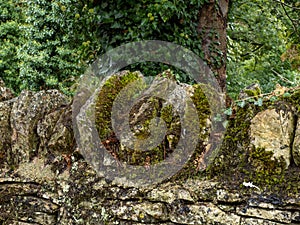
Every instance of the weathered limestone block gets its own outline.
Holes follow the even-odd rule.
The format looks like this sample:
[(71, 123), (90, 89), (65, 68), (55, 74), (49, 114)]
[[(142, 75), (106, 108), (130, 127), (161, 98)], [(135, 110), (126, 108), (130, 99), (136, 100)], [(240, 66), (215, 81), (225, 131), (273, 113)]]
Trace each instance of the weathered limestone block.
[(282, 106), (280, 109), (268, 109), (264, 111), (260, 112), (252, 119), (251, 123), (250, 132), (251, 132), (250, 136), (253, 145), (257, 148), (263, 148), (267, 151), (271, 151), (273, 154), (273, 159), (278, 159), (276, 160), (284, 159), (286, 163), (286, 167), (290, 166), (291, 160), (291, 152), (290, 147), (293, 134), (294, 130), (294, 119), (292, 111), (287, 106), (284, 110)]
[(23, 91), (14, 103), (12, 109), (10, 121), (12, 126), (12, 144), (11, 155), (13, 156), (11, 159), (13, 163), (17, 164), (22, 161), (26, 162), (36, 156), (38, 148), (39, 142), (37, 133), (37, 129), (38, 121), (42, 119), (46, 115), (54, 111), (63, 106), (67, 105), (68, 101), (67, 101), (66, 97), (56, 90), (51, 90), (47, 91), (43, 91), (35, 93), (28, 91)]
[(240, 225), (283, 225), (287, 223), (281, 223), (270, 221), (265, 220), (261, 219), (247, 218), (242, 218), (241, 221)]
[(40, 151), (60, 152), (62, 154), (68, 154), (74, 150), (75, 145), (75, 141), (73, 133), (72, 120), (72, 112), (70, 106), (66, 106), (55, 111), (45, 116), (45, 119), (38, 124), (38, 134), (40, 138)]
[(248, 207), (238, 207), (237, 210), (237, 214), (240, 215), (244, 216), (261, 218), (267, 220), (285, 223), (291, 223), (292, 221), (292, 214), (291, 212), (273, 209), (266, 209), (250, 207), (246, 206)]
[(40, 139), (39, 151), (43, 151), (47, 146), (48, 143), (50, 139), (54, 129), (62, 113), (64, 112), (65, 108), (61, 108), (44, 116), (44, 118), (38, 122), (37, 129), (37, 133)]
[(294, 140), (292, 148), (292, 154), (294, 161), (296, 164), (296, 165), (300, 166), (300, 118), (298, 118), (296, 127), (295, 132)]
[(157, 203), (145, 202), (141, 203), (131, 202), (129, 201), (122, 205), (118, 207), (118, 206), (112, 209), (111, 210), (112, 213), (122, 220), (127, 220), (146, 223), (146, 224), (154, 222), (164, 222), (168, 220), (169, 220), (168, 212), (166, 206), (162, 203)]
[[(170, 156), (178, 166), (183, 163), (188, 161), (191, 156), (195, 158), (201, 154), (202, 150), (207, 143), (209, 131), (211, 130), (211, 125), (209, 104), (200, 86), (198, 85), (185, 85), (177, 84), (174, 80), (161, 76), (157, 76), (149, 86), (146, 86), (140, 73), (126, 71), (114, 75), (108, 79), (99, 92), (95, 105), (96, 112), (95, 113), (96, 127), (101, 141), (112, 156), (122, 162), (127, 164), (143, 166), (147, 168), (157, 164)], [(90, 145), (92, 136), (88, 126), (81, 126), (80, 134), (85, 146)], [(113, 167), (116, 162), (110, 158), (104, 156), (103, 166), (111, 168), (110, 171), (116, 171)], [(177, 172), (176, 167), (169, 167), (168, 170), (163, 170), (162, 178), (169, 173)], [(83, 124), (93, 119), (85, 119), (90, 113), (85, 114), (81, 114)], [(118, 174), (113, 176), (116, 181), (120, 181)], [(130, 85), (134, 82), (136, 84), (134, 88)], [(134, 89), (144, 90), (140, 93)], [(87, 104), (81, 108), (86, 109)], [(88, 148), (84, 152), (91, 151)], [(136, 186), (136, 180), (132, 183)], [(150, 183), (152, 179), (147, 179)], [(180, 150), (176, 151), (177, 146)]]
[(0, 79), (0, 102), (3, 101), (4, 101), (14, 98), (14, 96), (12, 92), (9, 88), (5, 87), (5, 85), (3, 81), (3, 80)]
[(200, 199), (204, 201), (212, 201), (217, 198), (217, 195), (218, 183), (213, 181), (207, 180), (209, 181), (203, 181), (192, 179), (188, 179), (183, 185), (184, 189), (189, 191), (189, 192), (192, 196), (196, 196), (196, 199)]
[(173, 209), (170, 216), (170, 220), (175, 223), (184, 224), (196, 224), (211, 225), (215, 224), (226, 225), (230, 224), (235, 225), (239, 224), (240, 216), (236, 215), (232, 213), (223, 211), (217, 206), (212, 203), (204, 203), (198, 204), (188, 205), (180, 204)]
[(41, 187), (38, 183), (30, 182), (22, 182), (15, 180), (3, 179), (3, 177), (0, 181), (1, 186), (0, 211), (2, 212), (6, 212), (7, 214), (0, 213), (0, 220), (1, 224), (9, 225), (12, 224), (44, 224), (42, 225), (51, 224), (56, 224), (57, 220), (56, 214), (58, 209), (59, 209), (59, 205), (55, 204), (51, 200), (46, 198), (46, 196), (41, 196)]
[(293, 213), (292, 216), (292, 221), (294, 221), (300, 223), (300, 211), (297, 211)]
[(155, 188), (150, 191), (147, 196), (151, 201), (156, 201), (165, 202), (170, 204), (176, 200), (183, 200), (187, 202), (194, 202), (196, 201), (192, 198), (190, 193), (186, 190), (181, 187), (176, 185), (171, 185), (173, 186), (164, 186), (158, 189), (159, 188)]
[(13, 100), (7, 100), (9, 101), (0, 102), (0, 164), (2, 167), (7, 160), (9, 156), (8, 157), (7, 153), (11, 147), (11, 136), (12, 132), (10, 124), (10, 117), (11, 109), (13, 104)]

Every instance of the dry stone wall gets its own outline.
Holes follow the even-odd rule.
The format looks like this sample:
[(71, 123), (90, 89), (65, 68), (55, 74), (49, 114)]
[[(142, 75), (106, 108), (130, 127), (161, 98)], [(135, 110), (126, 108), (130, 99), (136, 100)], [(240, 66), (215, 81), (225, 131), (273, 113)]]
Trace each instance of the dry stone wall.
[[(14, 97), (1, 81), (0, 93), (0, 224), (20, 224), (24, 225), (35, 224), (60, 224), (64, 225), (77, 224), (166, 224), (247, 225), (258, 225), (300, 224), (300, 192), (272, 192), (261, 185), (257, 186), (249, 180), (237, 180), (235, 185), (229, 184), (214, 177), (193, 177), (182, 180), (170, 180), (151, 187), (126, 187), (115, 184), (99, 174), (85, 161), (76, 145), (72, 130), (71, 103), (65, 96), (55, 90), (37, 92), (23, 91), (18, 97)], [(251, 118), (251, 126), (248, 133), (252, 145), (274, 153), (272, 160), (282, 159), (286, 164), (286, 170), (293, 169), (298, 172), (297, 167), (300, 163), (300, 122), (297, 116), (296, 109), (288, 106), (263, 110)], [(300, 180), (294, 180), (294, 186), (300, 190)]]

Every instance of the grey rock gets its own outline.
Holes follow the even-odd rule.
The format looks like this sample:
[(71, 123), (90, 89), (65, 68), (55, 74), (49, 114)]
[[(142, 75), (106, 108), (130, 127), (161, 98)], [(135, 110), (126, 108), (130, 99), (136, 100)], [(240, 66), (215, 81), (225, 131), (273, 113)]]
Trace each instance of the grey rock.
[(184, 224), (197, 224), (214, 225), (212, 224), (226, 225), (230, 224), (234, 225), (238, 225), (240, 221), (240, 216), (236, 215), (232, 213), (222, 211), (219, 207), (211, 203), (201, 203), (203, 204), (183, 205), (179, 205), (175, 207), (171, 213), (170, 218), (171, 221), (175, 223)]
[(263, 148), (267, 151), (271, 151), (273, 154), (273, 159), (278, 159), (276, 160), (284, 159), (286, 163), (286, 167), (290, 166), (291, 158), (290, 149), (291, 141), (294, 130), (294, 119), (293, 115), (292, 110), (287, 108), (286, 109), (280, 108), (282, 109), (268, 109), (260, 112), (253, 118), (251, 122), (250, 133), (250, 138), (253, 145), (257, 148)]
[(300, 118), (298, 118), (296, 127), (295, 132), (294, 140), (292, 148), (292, 153), (293, 159), (296, 164), (296, 165), (300, 166)]
[(240, 225), (282, 225), (287, 223), (280, 223), (266, 220), (262, 219), (248, 218), (242, 218), (241, 221)]
[(37, 130), (38, 122), (44, 118), (44, 116), (68, 104), (68, 102), (66, 97), (56, 90), (49, 90), (35, 93), (28, 91), (23, 91), (16, 100), (13, 105), (11, 114), (10, 121), (12, 128), (12, 140), (11, 155), (14, 155), (12, 162), (16, 164), (20, 163), (22, 161), (27, 162), (31, 159), (37, 155), (39, 143), (39, 139), (37, 134)]
[(238, 207), (237, 210), (237, 214), (242, 216), (253, 217), (261, 218), (261, 219), (279, 222), (286, 223), (291, 223), (292, 221), (292, 213), (287, 211), (271, 209), (266, 209), (250, 207)]
[(9, 150), (11, 147), (11, 140), (12, 130), (10, 124), (10, 117), (11, 111), (14, 101), (15, 100), (8, 100), (10, 101), (6, 101), (0, 102), (0, 150), (0, 160), (2, 167), (6, 162), (6, 161), (13, 157), (12, 155), (9, 155)]
[(111, 209), (112, 213), (118, 217), (119, 219), (140, 222), (148, 223), (161, 221), (162, 222), (169, 220), (166, 206), (162, 203), (157, 203), (145, 202), (141, 203), (127, 202), (127, 203), (120, 206), (115, 207)]
[(4, 81), (0, 79), (0, 102), (3, 101), (4, 101), (14, 98), (14, 95), (10, 89), (6, 87), (4, 82), (2, 82)]

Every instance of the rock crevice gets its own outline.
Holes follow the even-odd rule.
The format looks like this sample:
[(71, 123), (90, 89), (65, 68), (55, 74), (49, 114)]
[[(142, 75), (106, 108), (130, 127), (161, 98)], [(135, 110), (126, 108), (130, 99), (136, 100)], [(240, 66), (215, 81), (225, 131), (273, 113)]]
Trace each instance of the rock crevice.
[[(300, 198), (299, 194), (300, 182), (299, 176), (300, 156), (300, 121), (294, 104), (290, 108), (289, 100), (260, 107), (252, 106), (239, 110), (247, 113), (247, 120), (237, 112), (236, 118), (237, 122), (231, 121), (225, 138), (224, 145), (212, 166), (203, 172), (196, 171), (197, 166), (189, 168), (194, 173), (188, 178), (179, 176), (152, 186), (126, 187), (115, 183), (95, 171), (83, 158), (75, 142), (72, 125), (72, 108), (68, 98), (55, 90), (36, 92), (24, 91), (16, 98), (0, 81), (0, 224), (48, 224), (58, 224), (62, 225), (79, 224), (126, 224), (130, 225), (153, 224), (175, 225), (179, 224), (234, 225), (265, 225), (300, 224)], [(215, 174), (226, 174), (228, 179)], [(237, 138), (242, 132), (244, 139)]]

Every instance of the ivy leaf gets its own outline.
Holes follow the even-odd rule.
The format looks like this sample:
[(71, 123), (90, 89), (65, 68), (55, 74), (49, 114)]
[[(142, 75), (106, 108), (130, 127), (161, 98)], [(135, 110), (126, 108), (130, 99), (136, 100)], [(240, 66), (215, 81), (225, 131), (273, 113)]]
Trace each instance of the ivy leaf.
[(240, 101), (236, 104), (240, 107), (243, 108), (246, 104), (247, 103), (243, 100), (244, 101)]
[(225, 115), (230, 116), (232, 115), (232, 108), (230, 107), (228, 108), (224, 111), (224, 113)]
[(278, 98), (276, 96), (272, 96), (270, 99), (271, 102), (275, 102)]
[(292, 95), (288, 92), (287, 92), (283, 94), (283, 97), (290, 97)]
[(254, 102), (254, 105), (261, 106), (263, 105), (263, 100), (264, 99), (260, 98), (258, 100)]

